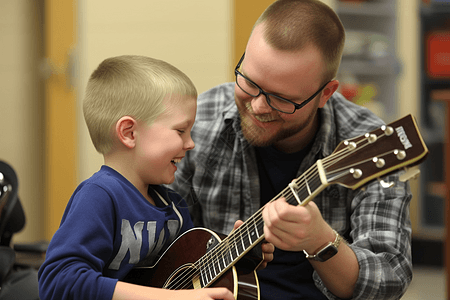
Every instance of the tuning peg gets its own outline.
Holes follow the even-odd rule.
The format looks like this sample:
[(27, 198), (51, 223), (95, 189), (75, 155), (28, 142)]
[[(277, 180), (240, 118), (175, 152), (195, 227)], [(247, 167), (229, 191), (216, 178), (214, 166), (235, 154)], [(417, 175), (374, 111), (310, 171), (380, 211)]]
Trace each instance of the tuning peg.
[(409, 169), (405, 168), (405, 173), (401, 174), (399, 178), (400, 181), (403, 182), (404, 182), (410, 179), (415, 179), (419, 176), (420, 172), (421, 171), (417, 168), (411, 168)]
[(378, 180), (380, 184), (383, 188), (390, 188), (394, 186), (394, 182), (386, 182), (383, 180), (379, 178), (378, 179)]
[(381, 128), (387, 136), (389, 136), (393, 134), (394, 130), (391, 126), (387, 126), (383, 125)]

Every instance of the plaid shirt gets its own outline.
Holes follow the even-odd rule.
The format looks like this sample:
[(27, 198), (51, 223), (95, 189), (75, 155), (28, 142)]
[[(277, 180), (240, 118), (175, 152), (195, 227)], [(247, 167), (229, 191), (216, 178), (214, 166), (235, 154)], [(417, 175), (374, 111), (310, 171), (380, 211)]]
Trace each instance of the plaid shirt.
[[(191, 212), (195, 224), (223, 233), (230, 232), (236, 219), (246, 220), (260, 208), (260, 196), (258, 168), (254, 148), (248, 144), (241, 132), (239, 115), (234, 100), (234, 83), (227, 83), (216, 87), (200, 95), (198, 101), (198, 111), (192, 135), (197, 147), (190, 151), (179, 165), (175, 182), (170, 186), (182, 195), (191, 207)], [(396, 183), (393, 188), (383, 189), (377, 181), (368, 185), (364, 189), (352, 190), (339, 185), (330, 185), (318, 195), (314, 199), (327, 223), (337, 231), (351, 240), (350, 246), (356, 254), (360, 267), (359, 276), (352, 299), (399, 299), (406, 290), (412, 278), (411, 239), (411, 227), (409, 213), (410, 193), (409, 184), (400, 182), (397, 174), (384, 179)], [(341, 141), (369, 132), (385, 124), (369, 110), (351, 103), (336, 92), (323, 108), (319, 109), (321, 124), (310, 152), (304, 158), (298, 171), (298, 177), (318, 160), (330, 155)], [(314, 272), (313, 276), (316, 286), (330, 299), (337, 299), (323, 284), (318, 275)]]

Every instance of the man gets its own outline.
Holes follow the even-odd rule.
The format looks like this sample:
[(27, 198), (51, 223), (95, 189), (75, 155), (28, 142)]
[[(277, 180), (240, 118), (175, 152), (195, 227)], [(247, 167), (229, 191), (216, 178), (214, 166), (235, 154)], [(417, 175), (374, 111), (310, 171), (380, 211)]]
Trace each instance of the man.
[[(341, 58), (344, 41), (344, 29), (338, 17), (328, 6), (317, 0), (278, 0), (268, 7), (255, 24), (244, 54), (235, 69), (236, 81), (218, 86), (200, 95), (198, 102), (197, 121), (192, 131), (196, 146), (178, 167), (176, 180), (172, 187), (188, 201), (196, 204), (190, 209), (196, 224), (224, 233), (231, 231), (235, 219), (245, 220), (265, 205), (263, 212), (265, 239), (276, 246), (273, 261), (263, 270), (258, 272), (262, 299), (399, 299), (412, 279), (412, 267), (410, 246), (411, 230), (409, 215), (409, 202), (411, 198), (408, 184), (399, 182), (397, 174), (387, 179), (395, 184), (395, 188), (385, 189), (377, 182), (355, 191), (339, 185), (330, 185), (305, 206), (292, 206), (283, 199), (270, 201), (292, 181), (306, 171), (318, 160), (330, 155), (341, 141), (367, 133), (381, 126), (383, 122), (368, 110), (353, 104), (336, 92), (339, 83), (335, 78)], [(348, 243), (341, 241), (341, 236), (347, 236)]]

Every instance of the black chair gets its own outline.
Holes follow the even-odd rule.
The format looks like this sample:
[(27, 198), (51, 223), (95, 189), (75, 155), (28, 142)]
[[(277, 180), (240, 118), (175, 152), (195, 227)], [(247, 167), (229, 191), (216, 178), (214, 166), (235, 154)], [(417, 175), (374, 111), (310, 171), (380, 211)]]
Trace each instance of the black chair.
[(13, 234), (19, 232), (25, 225), (25, 215), (18, 196), (18, 179), (15, 172), (11, 166), (5, 162), (0, 161), (0, 300), (15, 300), (19, 299), (24, 300), (32, 300), (39, 299), (38, 292), (38, 287), (37, 270), (31, 267), (23, 266), (17, 266), (15, 262), (16, 253), (11, 246), (11, 241)]

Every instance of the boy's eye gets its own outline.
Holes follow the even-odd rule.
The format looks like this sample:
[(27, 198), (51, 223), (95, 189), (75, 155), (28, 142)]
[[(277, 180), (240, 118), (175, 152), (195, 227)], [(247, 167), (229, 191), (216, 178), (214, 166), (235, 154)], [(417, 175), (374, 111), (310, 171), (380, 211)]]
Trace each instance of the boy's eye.
[(181, 129), (177, 130), (177, 131), (182, 134), (186, 131), (184, 130), (179, 130)]

